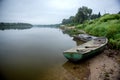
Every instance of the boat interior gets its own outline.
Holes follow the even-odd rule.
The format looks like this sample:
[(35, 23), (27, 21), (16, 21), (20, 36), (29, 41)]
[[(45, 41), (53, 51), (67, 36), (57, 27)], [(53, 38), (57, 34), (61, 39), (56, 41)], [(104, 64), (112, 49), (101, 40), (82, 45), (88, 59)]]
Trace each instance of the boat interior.
[(108, 39), (101, 37), (97, 38), (96, 38), (90, 41), (88, 41), (88, 42), (74, 48), (70, 49), (64, 52), (78, 52), (82, 54), (89, 52), (92, 50), (94, 50), (104, 45), (104, 43), (105, 45), (107, 41), (106, 40)]

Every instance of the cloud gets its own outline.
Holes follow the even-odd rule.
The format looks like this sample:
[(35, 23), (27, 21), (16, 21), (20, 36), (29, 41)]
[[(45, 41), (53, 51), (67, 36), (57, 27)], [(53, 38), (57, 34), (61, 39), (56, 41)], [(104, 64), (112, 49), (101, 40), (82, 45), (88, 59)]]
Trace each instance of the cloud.
[(106, 12), (104, 11), (112, 13), (117, 13), (120, 9), (120, 5), (118, 3), (119, 0), (106, 0), (102, 1), (94, 0), (0, 0), (0, 22), (24, 22), (36, 24), (53, 24), (60, 23), (63, 18), (69, 18), (69, 16), (74, 16), (77, 12), (78, 8), (82, 6), (89, 6), (87, 7), (92, 8), (94, 13), (98, 13), (99, 11), (103, 14)]
[(77, 0), (49, 0), (48, 4), (51, 8), (55, 8), (61, 10), (66, 10), (73, 9), (77, 7), (78, 7), (79, 4)]

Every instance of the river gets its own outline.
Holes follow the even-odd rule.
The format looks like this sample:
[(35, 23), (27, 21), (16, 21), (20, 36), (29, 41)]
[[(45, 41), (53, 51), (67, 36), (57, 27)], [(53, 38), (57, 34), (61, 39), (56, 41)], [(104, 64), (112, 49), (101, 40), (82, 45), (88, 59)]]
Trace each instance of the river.
[(71, 48), (76, 46), (77, 44), (69, 35), (65, 34), (58, 28), (52, 28), (46, 27), (48, 28), (40, 27), (34, 27), (30, 29), (18, 30), (12, 30), (14, 29), (6, 30), (1, 30), (0, 33), (0, 77), (1, 79), (0, 80), (77, 80), (83, 78), (80, 76), (84, 76), (83, 73), (83, 72), (87, 73), (87, 63), (81, 63), (81, 67), (80, 65), (71, 63), (67, 61), (67, 59), (62, 55), (63, 51)]

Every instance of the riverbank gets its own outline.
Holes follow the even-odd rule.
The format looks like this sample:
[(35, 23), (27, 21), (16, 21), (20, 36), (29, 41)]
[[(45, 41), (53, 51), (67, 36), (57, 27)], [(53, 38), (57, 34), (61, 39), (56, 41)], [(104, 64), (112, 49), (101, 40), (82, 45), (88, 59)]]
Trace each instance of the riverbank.
[[(60, 27), (64, 30), (65, 34), (66, 33), (70, 35), (70, 36), (77, 35), (85, 32), (82, 32), (85, 31), (86, 33), (91, 35), (99, 37), (103, 36), (108, 38), (109, 42), (109, 44), (108, 42), (110, 48), (115, 49), (120, 49), (120, 14), (106, 14), (104, 15), (99, 18), (93, 20), (89, 20), (85, 21), (83, 24), (78, 24), (74, 26), (71, 27), (69, 23), (69, 25), (67, 24), (63, 26)], [(83, 31), (81, 31), (82, 29)]]
[(89, 64), (89, 68), (90, 72), (89, 77), (88, 76), (87, 80), (120, 80), (120, 76), (119, 78), (120, 72), (120, 50), (119, 52), (120, 46), (120, 28), (119, 30), (120, 26), (120, 14), (107, 14), (103, 16), (94, 20), (83, 22), (85, 23), (76, 25), (73, 27), (66, 25), (62, 26), (62, 30), (63, 29), (65, 33), (69, 34), (71, 36), (77, 35), (81, 33), (85, 33), (86, 32), (88, 34), (100, 37), (101, 36), (107, 37), (109, 41), (106, 49), (101, 53), (93, 58), (92, 58), (88, 60)]
[[(119, 75), (120, 75), (119, 71), (120, 71), (119, 63), (120, 65), (120, 60), (117, 60), (118, 54), (120, 53), (113, 55), (109, 56), (108, 52), (109, 53), (113, 53), (111, 51), (113, 50), (108, 50), (107, 48), (100, 54), (95, 56), (90, 59), (78, 62), (79, 63), (73, 63), (69, 61), (68, 61), (63, 64), (56, 63), (52, 68), (48, 69), (43, 77), (42, 80), (55, 80), (53, 79), (62, 80), (120, 80)], [(110, 56), (115, 56), (113, 57)], [(119, 56), (120, 58), (120, 55)]]
[[(120, 76), (119, 78), (120, 72), (120, 51), (115, 49), (110, 49), (109, 45), (107, 45), (104, 51), (98, 55), (95, 55), (97, 56), (91, 58), (87, 60), (88, 66), (89, 71), (87, 73), (86, 71), (86, 75), (82, 76), (82, 79), (87, 80), (120, 80)], [(80, 65), (77, 67), (81, 66), (81, 63), (77, 64)], [(83, 78), (85, 77), (84, 76), (88, 76), (88, 77)], [(81, 75), (80, 73), (79, 75)]]
[[(82, 78), (85, 80), (120, 80), (120, 76), (119, 78), (120, 72), (120, 51), (115, 49), (110, 49), (108, 46), (110, 45), (107, 45), (104, 51), (98, 55), (95, 55), (97, 56), (91, 58), (87, 60), (89, 70), (86, 74), (88, 75), (85, 75), (89, 77), (86, 78)], [(81, 64), (82, 63), (78, 64), (80, 66)]]
[(120, 52), (117, 50), (106, 49), (99, 55), (95, 56), (95, 57), (90, 59), (89, 62), (89, 66), (90, 72), (89, 79), (87, 80), (120, 80), (120, 76), (119, 78), (120, 72)]
[[(89, 77), (85, 79), (88, 80), (120, 80), (120, 76), (119, 78), (120, 72), (120, 52), (119, 50), (111, 49), (110, 48), (106, 46), (105, 50), (99, 54), (94, 57), (91, 58), (85, 61), (84, 62), (88, 61), (87, 62), (89, 65), (88, 64), (89, 72), (85, 74), (90, 74), (87, 76)], [(81, 64), (80, 62), (79, 67)]]

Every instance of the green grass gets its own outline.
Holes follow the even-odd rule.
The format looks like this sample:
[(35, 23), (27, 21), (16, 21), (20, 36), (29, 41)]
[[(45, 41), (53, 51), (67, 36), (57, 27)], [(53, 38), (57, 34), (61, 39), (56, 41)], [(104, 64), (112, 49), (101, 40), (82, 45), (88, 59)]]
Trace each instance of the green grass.
[(79, 29), (68, 29), (63, 32), (66, 33), (70, 35), (71, 36), (79, 34), (80, 34), (82, 33), (77, 30)]
[(100, 22), (106, 22), (110, 20), (115, 20), (115, 19), (119, 20), (120, 18), (120, 14), (113, 14), (109, 15), (111, 14), (107, 14), (105, 15), (100, 18)]
[(105, 15), (101, 17), (98, 19), (96, 19), (92, 21), (88, 21), (87, 24), (84, 28), (81, 28), (84, 30), (89, 34), (96, 36), (104, 36), (108, 38), (109, 40), (109, 44), (111, 48), (120, 49), (120, 14), (109, 14)]

